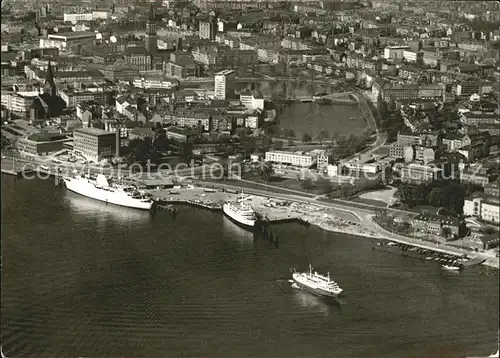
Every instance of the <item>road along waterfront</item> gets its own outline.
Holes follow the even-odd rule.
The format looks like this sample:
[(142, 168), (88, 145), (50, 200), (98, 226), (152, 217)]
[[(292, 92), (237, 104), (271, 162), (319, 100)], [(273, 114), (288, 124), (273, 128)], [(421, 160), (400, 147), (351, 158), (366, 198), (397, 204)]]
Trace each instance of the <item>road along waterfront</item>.
[[(272, 197), (276, 199), (292, 201), (308, 205), (309, 210), (302, 211), (280, 212), (274, 208), (270, 209), (262, 205), (260, 207), (266, 217), (271, 221), (289, 220), (300, 217), (304, 221), (322, 228), (328, 231), (338, 232), (378, 239), (385, 239), (440, 252), (456, 255), (466, 254), (472, 258), (485, 258), (484, 264), (495, 268), (499, 268), (499, 259), (492, 253), (474, 253), (454, 247), (436, 244), (402, 236), (387, 231), (373, 221), (374, 211), (378, 208), (368, 204), (360, 203), (354, 203), (344, 200), (319, 201), (313, 195), (282, 188), (276, 188), (270, 185), (260, 184), (265, 190), (261, 190), (253, 188), (241, 188), (244, 182), (229, 181), (238, 185), (228, 184), (224, 182), (195, 180), (199, 186), (238, 191), (245, 190), (247, 193), (262, 197)], [(66, 171), (76, 167), (80, 172), (86, 168), (90, 171), (117, 177), (130, 172), (126, 170), (121, 171), (110, 168), (104, 168), (100, 166), (92, 166), (45, 162), (49, 173), (56, 174), (61, 167)], [(179, 169), (175, 170), (175, 177), (180, 180), (198, 177), (205, 177), (214, 173), (209, 164), (204, 166)], [(161, 179), (168, 177), (167, 173), (153, 173), (146, 172), (131, 175), (137, 182), (157, 177)], [(348, 213), (357, 218), (357, 222), (352, 220), (342, 221), (332, 210)], [(21, 160), (20, 163), (31, 164), (31, 168), (37, 167), (39, 161)], [(164, 194), (169, 192), (156, 193), (158, 198), (165, 199)], [(394, 212), (409, 213), (396, 209), (386, 209)], [(2, 159), (2, 168), (7, 162), (12, 159)], [(184, 200), (187, 204), (189, 200), (196, 200), (192, 198)]]
[[(299, 219), (310, 224), (315, 225), (327, 231), (336, 232), (369, 238), (389, 240), (430, 250), (460, 256), (466, 254), (471, 258), (483, 258), (487, 260), (483, 264), (498, 268), (498, 259), (493, 254), (483, 253), (474, 253), (457, 248), (405, 237), (388, 231), (379, 226), (373, 219), (373, 211), (345, 206), (334, 203), (318, 202), (313, 199), (287, 194), (266, 192), (261, 190), (243, 188), (229, 184), (197, 181), (197, 184), (208, 188), (223, 189), (227, 191), (207, 192), (203, 189), (157, 190), (150, 191), (154, 198), (169, 201), (169, 200), (189, 202), (195, 200), (221, 203), (227, 200), (236, 200), (242, 191), (247, 195), (251, 195), (249, 202), (256, 211), (271, 222), (295, 219)], [(282, 201), (293, 202), (289, 205), (275, 205)], [(228, 194), (227, 189), (234, 192)]]

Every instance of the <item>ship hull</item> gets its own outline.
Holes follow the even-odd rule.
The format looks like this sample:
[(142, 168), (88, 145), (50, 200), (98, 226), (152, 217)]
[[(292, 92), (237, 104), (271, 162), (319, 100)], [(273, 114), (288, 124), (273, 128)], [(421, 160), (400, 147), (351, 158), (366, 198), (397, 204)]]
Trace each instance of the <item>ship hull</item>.
[(340, 294), (335, 293), (323, 290), (324, 289), (317, 288), (313, 288), (307, 285), (306, 285), (295, 279), (294, 280), (294, 281), (300, 288), (313, 294), (322, 297), (333, 298), (337, 298)]
[(133, 198), (122, 192), (113, 192), (95, 188), (95, 186), (90, 183), (84, 183), (83, 181), (70, 178), (65, 178), (64, 181), (66, 188), (70, 191), (92, 199), (120, 206), (143, 210), (151, 210), (154, 202), (146, 202)]
[(223, 213), (232, 221), (239, 226), (248, 230), (253, 230), (255, 225), (256, 220), (252, 220), (245, 218), (240, 215), (239, 215), (230, 209), (229, 209), (227, 205), (223, 205)]

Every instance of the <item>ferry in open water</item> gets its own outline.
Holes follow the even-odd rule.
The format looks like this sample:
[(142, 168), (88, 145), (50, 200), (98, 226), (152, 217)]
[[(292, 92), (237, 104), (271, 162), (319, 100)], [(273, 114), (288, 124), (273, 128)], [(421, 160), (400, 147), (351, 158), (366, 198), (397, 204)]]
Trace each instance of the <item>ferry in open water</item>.
[(328, 272), (327, 276), (322, 275), (313, 270), (312, 265), (309, 265), (309, 272), (293, 272), (293, 280), (300, 288), (317, 295), (327, 297), (338, 297), (343, 291), (336, 282), (330, 279), (330, 275)]
[(246, 203), (242, 192), (242, 196), (239, 204), (234, 202), (226, 202), (223, 206), (223, 213), (230, 219), (237, 224), (245, 228), (249, 229), (253, 229), (255, 225), (257, 219), (254, 210)]
[(70, 177), (64, 177), (63, 180), (68, 190), (90, 198), (108, 203), (126, 207), (144, 210), (151, 210), (153, 206), (154, 202), (151, 198), (142, 194), (133, 186), (127, 185), (123, 185), (116, 183), (110, 183), (104, 175), (99, 174), (94, 178), (89, 175)]

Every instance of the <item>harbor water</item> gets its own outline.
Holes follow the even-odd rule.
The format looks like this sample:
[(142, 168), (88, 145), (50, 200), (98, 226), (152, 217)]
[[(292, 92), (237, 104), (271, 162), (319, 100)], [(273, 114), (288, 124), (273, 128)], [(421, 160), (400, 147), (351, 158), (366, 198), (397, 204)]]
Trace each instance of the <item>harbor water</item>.
[[(1, 340), (4, 353), (10, 357), (321, 357), (457, 357), (487, 355), (496, 349), (499, 310), (498, 277), (482, 274), (479, 266), (458, 273), (442, 270), (438, 264), (372, 250), (373, 240), (325, 232), (313, 226), (307, 227), (289, 223), (271, 226), (280, 239), (278, 247), (240, 228), (218, 213), (181, 205), (175, 218), (166, 212), (150, 213), (108, 205), (82, 197), (55, 186), (53, 180), (22, 180), (2, 175), (2, 239)], [(329, 272), (345, 291), (339, 301), (326, 301), (290, 286), (291, 269), (306, 270), (311, 262), (320, 273)]]

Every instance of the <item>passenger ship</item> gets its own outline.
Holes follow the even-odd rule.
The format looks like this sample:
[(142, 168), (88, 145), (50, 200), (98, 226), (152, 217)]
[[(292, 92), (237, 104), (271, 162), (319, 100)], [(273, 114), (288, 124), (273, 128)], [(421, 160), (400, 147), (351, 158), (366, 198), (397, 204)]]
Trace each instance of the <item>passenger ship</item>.
[(106, 177), (99, 173), (96, 178), (92, 178), (90, 175), (70, 177), (64, 177), (63, 180), (68, 190), (90, 198), (108, 203), (136, 209), (147, 210), (151, 210), (153, 206), (154, 202), (152, 199), (139, 193), (135, 187), (113, 183), (109, 183)]
[(226, 202), (223, 206), (223, 212), (226, 216), (237, 224), (245, 228), (249, 229), (253, 229), (255, 225), (257, 219), (254, 210), (247, 204), (246, 204), (242, 194), (239, 205), (236, 203), (230, 202)]
[(293, 280), (300, 288), (310, 292), (317, 295), (327, 297), (336, 297), (340, 295), (343, 291), (336, 282), (330, 279), (329, 272), (326, 276), (319, 274), (315, 271), (313, 272), (312, 265), (309, 265), (309, 272), (293, 272)]

